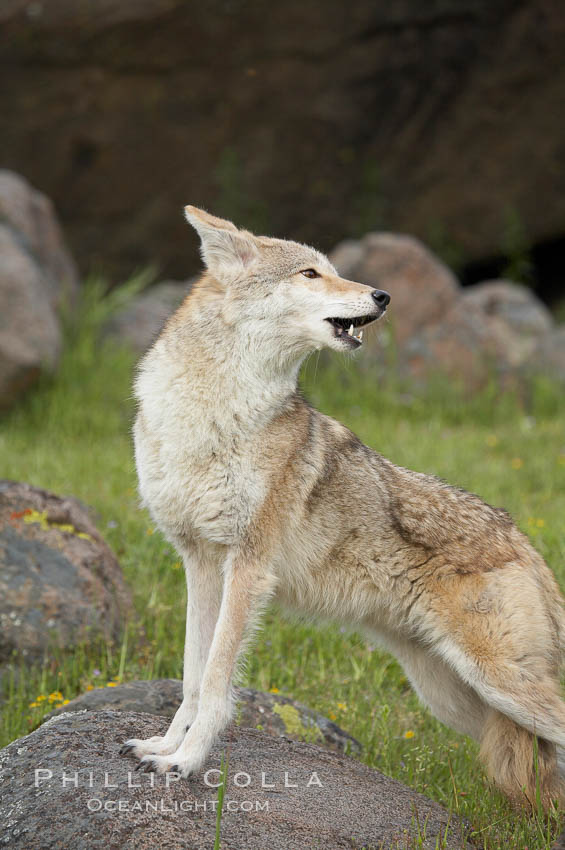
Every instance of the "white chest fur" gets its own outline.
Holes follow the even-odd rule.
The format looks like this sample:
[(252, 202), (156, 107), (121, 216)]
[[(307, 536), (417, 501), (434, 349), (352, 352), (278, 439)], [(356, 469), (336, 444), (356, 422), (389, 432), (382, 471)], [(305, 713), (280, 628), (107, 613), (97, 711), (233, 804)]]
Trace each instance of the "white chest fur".
[(187, 372), (162, 354), (157, 346), (144, 363), (136, 384), (139, 409), (134, 429), (135, 454), (141, 497), (156, 521), (168, 537), (175, 539), (197, 537), (214, 543), (233, 544), (242, 535), (252, 516), (264, 499), (268, 482), (268, 459), (262, 455), (261, 432), (267, 426), (280, 394), (289, 391), (278, 383), (275, 394), (263, 386), (255, 394), (252, 380), (239, 387), (232, 377), (228, 393), (225, 381), (213, 380), (210, 374), (200, 376), (199, 372)]
[(178, 417), (157, 423), (151, 420), (142, 407), (134, 428), (135, 451), (140, 491), (144, 502), (165, 532), (175, 536), (187, 537), (197, 536), (216, 543), (231, 544), (241, 535), (262, 496), (262, 488), (245, 435), (232, 431), (228, 442), (224, 438), (221, 425), (209, 412), (201, 411), (198, 419), (193, 409), (187, 418)]

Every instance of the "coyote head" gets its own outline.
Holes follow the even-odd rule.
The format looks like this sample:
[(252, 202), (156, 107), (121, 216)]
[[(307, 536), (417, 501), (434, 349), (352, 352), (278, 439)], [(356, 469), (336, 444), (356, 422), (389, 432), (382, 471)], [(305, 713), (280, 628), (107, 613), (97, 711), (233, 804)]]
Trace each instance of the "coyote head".
[(240, 330), (256, 349), (257, 339), (264, 345), (280, 347), (280, 354), (293, 354), (300, 356), (325, 346), (338, 351), (352, 351), (362, 345), (363, 328), (382, 317), (390, 300), (388, 293), (363, 284), (341, 278), (326, 256), (308, 246), (287, 240), (255, 235), (247, 231), (238, 229), (233, 223), (213, 216), (193, 206), (185, 206), (185, 216), (201, 237), (201, 251), (215, 295), (221, 302), (221, 316), (226, 323)]

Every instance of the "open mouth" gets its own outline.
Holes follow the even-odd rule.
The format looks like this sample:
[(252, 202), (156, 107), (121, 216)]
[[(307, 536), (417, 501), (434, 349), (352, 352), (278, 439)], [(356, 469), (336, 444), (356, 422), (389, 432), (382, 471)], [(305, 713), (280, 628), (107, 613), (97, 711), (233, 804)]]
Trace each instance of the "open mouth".
[(362, 328), (378, 319), (382, 313), (345, 318), (334, 317), (325, 319), (333, 328), (335, 337), (341, 339), (353, 347), (358, 347), (362, 344), (363, 332)]

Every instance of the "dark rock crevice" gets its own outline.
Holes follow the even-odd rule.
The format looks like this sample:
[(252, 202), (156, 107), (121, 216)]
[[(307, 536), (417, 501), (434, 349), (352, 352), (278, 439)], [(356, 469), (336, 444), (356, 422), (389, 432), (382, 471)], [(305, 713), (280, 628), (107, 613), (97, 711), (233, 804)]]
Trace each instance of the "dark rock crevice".
[[(535, 290), (537, 296), (551, 307), (565, 298), (565, 234), (560, 234), (529, 246), (524, 246), (522, 261), (524, 265), (523, 274), (526, 283)], [(513, 258), (500, 253), (463, 265), (459, 273), (462, 286), (468, 286), (486, 280), (491, 280), (505, 276), (505, 272), (513, 263)]]

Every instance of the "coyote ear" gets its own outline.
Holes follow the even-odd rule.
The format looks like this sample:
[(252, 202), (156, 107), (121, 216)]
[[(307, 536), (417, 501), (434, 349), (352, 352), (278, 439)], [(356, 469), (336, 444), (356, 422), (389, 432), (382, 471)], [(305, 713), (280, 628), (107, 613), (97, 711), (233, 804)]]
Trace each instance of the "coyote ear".
[(213, 216), (198, 208), (190, 205), (184, 208), (185, 216), (187, 220), (197, 231), (201, 239), (201, 254), (204, 262), (211, 272), (219, 273), (249, 266), (257, 256), (257, 246), (252, 234), (245, 231), (240, 231), (232, 222)]

